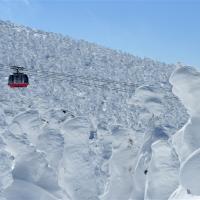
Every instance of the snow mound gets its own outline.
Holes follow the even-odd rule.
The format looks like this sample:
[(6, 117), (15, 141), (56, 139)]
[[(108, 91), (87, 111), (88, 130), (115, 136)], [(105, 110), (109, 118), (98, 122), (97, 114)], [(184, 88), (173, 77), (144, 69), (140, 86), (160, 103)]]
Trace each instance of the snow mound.
[(188, 121), (183, 128), (176, 133), (172, 138), (172, 142), (178, 154), (180, 161), (181, 161), (180, 176), (179, 178), (181, 187), (178, 188), (171, 197), (170, 199), (200, 199), (200, 194), (199, 183), (200, 175), (199, 177), (200, 161), (200, 138), (199, 134), (200, 126), (200, 107), (198, 102), (200, 95), (200, 72), (191, 67), (184, 66), (186, 67), (180, 67), (171, 75), (170, 81), (173, 86), (173, 90), (174, 94), (178, 96), (181, 100), (187, 109), (190, 116)]
[(193, 195), (188, 192), (190, 191), (188, 191), (181, 186), (179, 186), (172, 194), (168, 200), (199, 200), (200, 198), (199, 196)]
[(199, 171), (200, 167), (200, 149), (198, 149), (192, 153), (182, 164), (181, 168), (180, 169), (180, 182), (183, 187), (189, 190), (192, 194), (196, 195), (200, 195), (200, 190), (199, 185), (200, 175)]
[(188, 156), (195, 150), (199, 148), (200, 148), (200, 138), (199, 134), (200, 124), (200, 108), (198, 103), (198, 99), (200, 96), (200, 73), (193, 68), (189, 67), (182, 67), (175, 70), (170, 79), (170, 81), (173, 85), (173, 91), (181, 100), (188, 110), (189, 113), (191, 117), (190, 118), (183, 128), (174, 136), (173, 141), (173, 142), (181, 160), (183, 160)]
[(170, 78), (170, 82), (173, 86), (173, 93), (178, 96), (180, 100), (181, 100), (188, 111), (192, 116), (199, 115), (200, 111), (199, 99), (200, 97), (200, 74), (195, 68), (187, 66), (183, 66), (174, 71)]
[(14, 157), (9, 154), (11, 153), (8, 153), (8, 152), (4, 150), (0, 150), (0, 192), (7, 188), (8, 186), (12, 184), (13, 180), (12, 172), (14, 164), (13, 161), (14, 161)]
[(145, 106), (150, 112), (151, 113), (157, 116), (159, 116), (164, 110), (165, 109), (163, 104), (163, 100), (164, 95), (161, 89), (157, 87), (153, 86), (145, 85), (147, 86), (142, 86), (137, 88), (134, 95), (129, 102), (129, 104), (132, 104), (141, 106)]
[(178, 185), (178, 181), (179, 167), (180, 164), (175, 151), (174, 150), (171, 146), (171, 144), (166, 140), (158, 140), (152, 144), (152, 154), (151, 161), (150, 161), (147, 175), (146, 188), (145, 195), (145, 199), (168, 199), (172, 192), (176, 189)]
[(94, 200), (98, 200), (98, 196), (101, 192), (98, 184), (101, 174), (100, 170), (98, 174), (98, 167), (94, 161), (93, 152), (90, 147), (90, 143), (89, 139), (90, 135), (90, 132), (92, 128), (91, 122), (87, 118), (81, 117), (77, 117), (66, 122), (63, 126), (62, 130), (64, 137), (65, 141), (64, 150), (64, 155), (62, 162), (62, 166), (60, 169), (60, 177), (63, 177), (60, 180), (60, 184), (66, 191), (70, 197), (70, 199), (81, 199), (85, 200), (89, 199)]
[(110, 171), (110, 176), (107, 187), (104, 193), (101, 197), (100, 200), (105, 200), (116, 199), (114, 200), (128, 199), (132, 191), (133, 183), (132, 181), (133, 177), (134, 165), (135, 167), (137, 154), (139, 150), (139, 143), (138, 139), (135, 134), (132, 130), (121, 128), (123, 127), (115, 126), (112, 130), (112, 144), (113, 142), (112, 148), (113, 146), (112, 156), (109, 161)]
[[(43, 189), (42, 188), (35, 185), (29, 182), (24, 181), (15, 179), (15, 180), (11, 186), (4, 191), (4, 193), (6, 200), (37, 200), (58, 200), (58, 198), (54, 197), (54, 196)], [(66, 198), (65, 200), (67, 200)]]

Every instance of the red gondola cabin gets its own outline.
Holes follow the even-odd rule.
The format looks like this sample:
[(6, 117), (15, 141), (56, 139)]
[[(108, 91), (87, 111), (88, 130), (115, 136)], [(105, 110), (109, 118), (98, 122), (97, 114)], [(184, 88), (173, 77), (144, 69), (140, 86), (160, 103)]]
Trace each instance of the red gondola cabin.
[(23, 70), (23, 68), (14, 66), (10, 68), (17, 70), (16, 71), (16, 73), (14, 73), (11, 75), (9, 75), (8, 81), (8, 85), (12, 88), (17, 88), (21, 87), (19, 88), (27, 87), (29, 84), (29, 80), (27, 75), (21, 72), (19, 72), (19, 70)]

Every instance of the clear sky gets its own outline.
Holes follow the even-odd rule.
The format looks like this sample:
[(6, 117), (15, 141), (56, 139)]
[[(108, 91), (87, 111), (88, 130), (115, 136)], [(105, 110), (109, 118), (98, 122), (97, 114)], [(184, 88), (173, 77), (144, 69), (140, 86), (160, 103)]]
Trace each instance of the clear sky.
[(180, 61), (186, 64), (192, 65), (200, 67), (200, 0), (0, 0), (0, 19), (7, 20), (20, 24), (47, 31), (55, 32), (70, 36), (77, 39), (82, 39), (97, 43), (110, 48), (120, 49), (138, 56), (151, 58), (169, 63), (173, 63)]

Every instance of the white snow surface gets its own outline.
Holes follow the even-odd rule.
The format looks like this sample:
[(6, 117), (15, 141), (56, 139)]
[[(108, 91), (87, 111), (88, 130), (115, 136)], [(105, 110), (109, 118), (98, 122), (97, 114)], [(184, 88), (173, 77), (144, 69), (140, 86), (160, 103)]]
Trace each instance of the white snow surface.
[(187, 122), (182, 129), (177, 132), (172, 138), (172, 143), (178, 155), (180, 162), (181, 168), (180, 166), (179, 180), (180, 186), (172, 195), (169, 199), (200, 199), (199, 175), (200, 165), (200, 138), (199, 134), (200, 126), (200, 109), (198, 101), (200, 93), (200, 72), (191, 67), (184, 66), (186, 67), (180, 67), (176, 69), (170, 78), (170, 82), (171, 82), (173, 86), (173, 90), (174, 94), (178, 96), (187, 109), (190, 116)]
[[(142, 59), (128, 54), (116, 51), (82, 41), (78, 41), (57, 34), (44, 32), (20, 26), (7, 22), (0, 21), (0, 70), (1, 74), (0, 117), (0, 199), (6, 200), (135, 200), (200, 199), (199, 181), (200, 157), (200, 138), (198, 133), (200, 124), (200, 107), (197, 100), (200, 95), (200, 73), (191, 67), (181, 67), (175, 70), (176, 65), (169, 65), (146, 58)], [(25, 66), (30, 79), (30, 86), (25, 89), (10, 89), (7, 85), (7, 76), (11, 72), (7, 66), (11, 64)]]

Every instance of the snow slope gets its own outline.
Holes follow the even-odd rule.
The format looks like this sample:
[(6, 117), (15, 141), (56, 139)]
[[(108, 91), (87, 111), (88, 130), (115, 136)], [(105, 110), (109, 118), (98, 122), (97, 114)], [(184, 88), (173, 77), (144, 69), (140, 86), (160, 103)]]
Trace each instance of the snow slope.
[(21, 181), (23, 180), (17, 180), (17, 179), (13, 182), (12, 186), (7, 189), (4, 194), (6, 199), (15, 200), (21, 200), (23, 199), (34, 200), (38, 199), (43, 200), (49, 199), (47, 200), (56, 200), (56, 198), (49, 193), (43, 189), (35, 185), (34, 185), (29, 182)]
[(200, 79), (200, 72), (191, 67), (184, 66), (186, 67), (180, 67), (171, 75), (170, 81), (173, 85), (173, 91), (180, 99), (183, 103), (187, 109), (190, 116), (189, 120), (182, 129), (175, 134), (172, 140), (181, 162), (180, 173), (179, 178), (180, 182), (180, 186), (173, 194), (170, 199), (200, 199), (199, 179), (200, 159), (200, 136), (199, 138), (200, 112), (199, 105), (198, 101), (200, 93), (200, 85), (199, 87)]
[[(176, 66), (158, 62), (147, 58), (142, 59), (129, 54), (116, 51), (83, 41), (78, 41), (57, 34), (44, 32), (6, 22), (0, 21), (0, 71), (1, 75), (0, 120), (0, 198), (10, 200), (39, 200), (49, 200), (53, 199), (66, 200), (129, 200), (156, 199), (163, 200), (180, 196), (185, 193), (185, 187), (190, 188), (191, 192), (197, 195), (196, 186), (186, 180), (190, 173), (188, 167), (193, 160), (186, 157), (198, 149), (198, 134), (193, 129), (198, 128), (198, 115), (188, 121), (188, 114), (178, 98), (180, 98), (192, 117), (195, 112), (187, 102), (191, 95), (184, 97), (181, 79), (185, 80), (179, 72), (175, 72), (170, 80), (173, 85), (173, 93), (169, 78)], [(26, 89), (10, 89), (7, 85), (7, 77), (10, 72), (8, 64), (25, 66), (30, 79), (30, 86)], [(193, 130), (196, 143), (188, 134)], [(186, 72), (183, 77), (187, 77), (190, 73)], [(197, 72), (191, 79), (199, 76)], [(179, 172), (186, 175), (178, 176)], [(187, 123), (196, 125), (190, 127)], [(189, 163), (182, 165), (183, 161)], [(158, 186), (163, 188), (158, 190)]]

